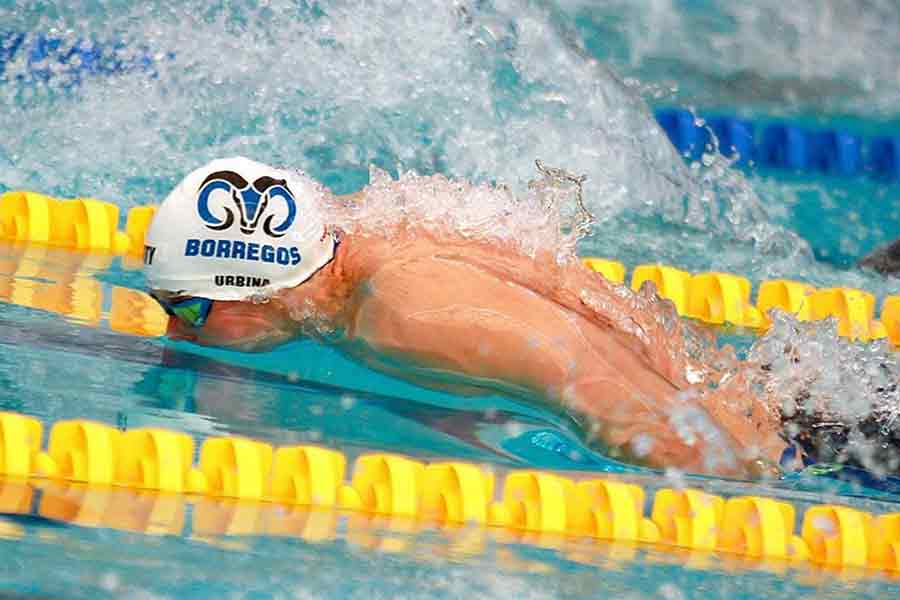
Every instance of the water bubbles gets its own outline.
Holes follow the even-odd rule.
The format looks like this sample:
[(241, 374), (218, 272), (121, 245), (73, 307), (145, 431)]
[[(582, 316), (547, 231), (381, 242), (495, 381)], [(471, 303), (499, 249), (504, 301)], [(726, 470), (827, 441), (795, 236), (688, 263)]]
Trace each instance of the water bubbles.
[(677, 490), (687, 489), (687, 483), (684, 472), (682, 470), (674, 468), (666, 468), (664, 472), (664, 476), (670, 487)]
[(268, 304), (272, 298), (273, 292), (255, 292), (246, 300), (253, 304), (258, 305)]
[(122, 583), (120, 577), (115, 573), (110, 571), (102, 574), (98, 583), (102, 589), (108, 592), (114, 592), (120, 589)]
[(649, 456), (653, 449), (655, 443), (655, 439), (653, 436), (646, 434), (639, 434), (631, 441), (631, 449), (635, 456), (639, 458), (643, 458)]
[(504, 429), (507, 435), (511, 438), (517, 437), (521, 435), (525, 432), (525, 426), (518, 422), (510, 421), (504, 425)]
[(703, 382), (705, 378), (705, 372), (695, 367), (695, 365), (688, 363), (685, 367), (685, 377), (688, 382), (692, 384), (698, 384)]
[(354, 408), (356, 404), (356, 398), (349, 394), (342, 394), (340, 398), (340, 405), (343, 410), (348, 411)]
[(718, 424), (711, 419), (708, 413), (699, 407), (696, 401), (701, 393), (695, 390), (691, 390), (679, 393), (680, 405), (670, 410), (668, 417), (670, 425), (682, 441), (689, 446), (699, 445), (703, 450), (703, 463), (705, 472), (716, 472), (721, 471), (723, 467), (730, 469), (737, 465), (737, 458)]
[(687, 596), (685, 594), (677, 585), (670, 583), (664, 583), (658, 588), (658, 592), (661, 598), (665, 600), (686, 600)]

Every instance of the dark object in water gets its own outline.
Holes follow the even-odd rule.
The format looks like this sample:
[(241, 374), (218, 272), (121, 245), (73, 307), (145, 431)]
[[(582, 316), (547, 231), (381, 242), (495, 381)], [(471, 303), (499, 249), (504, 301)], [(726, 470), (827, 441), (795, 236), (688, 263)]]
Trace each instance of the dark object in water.
[[(849, 422), (831, 414), (827, 414), (810, 406), (812, 400), (808, 392), (803, 392), (794, 399), (794, 408), (788, 415), (782, 411), (781, 420), (785, 435), (789, 441), (799, 447), (805, 464), (823, 463), (828, 464), (838, 464), (877, 472), (882, 479), (885, 475), (900, 475), (900, 425), (889, 406), (884, 406)], [(886, 388), (879, 388), (875, 390), (887, 397), (897, 392), (897, 383)]]
[(900, 237), (897, 240), (885, 246), (878, 248), (863, 258), (858, 263), (860, 267), (865, 267), (870, 268), (884, 275), (896, 275), (900, 274)]

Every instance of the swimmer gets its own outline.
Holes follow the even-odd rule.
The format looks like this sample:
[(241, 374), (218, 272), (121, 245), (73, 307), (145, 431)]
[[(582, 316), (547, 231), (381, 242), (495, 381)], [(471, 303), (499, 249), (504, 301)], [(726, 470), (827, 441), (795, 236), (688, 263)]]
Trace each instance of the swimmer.
[(611, 284), (575, 260), (562, 264), (550, 253), (527, 256), (510, 244), (480, 240), (409, 225), (395, 231), (379, 231), (374, 227), (342, 231), (327, 221), (326, 204), (359, 201), (336, 197), (301, 172), (277, 169), (243, 158), (220, 159), (190, 173), (162, 203), (147, 233), (144, 260), (149, 291), (169, 315), (169, 337), (241, 351), (263, 351), (301, 336), (312, 336), (337, 345), (377, 370), (421, 382), (448, 381), (457, 375), (477, 384), (546, 399), (590, 420), (590, 430), (612, 455), (653, 467), (744, 478), (775, 473), (786, 446), (778, 416), (745, 385), (723, 379), (714, 389), (697, 390), (696, 371), (704, 367), (690, 364), (685, 348), (684, 323), (657, 299)]

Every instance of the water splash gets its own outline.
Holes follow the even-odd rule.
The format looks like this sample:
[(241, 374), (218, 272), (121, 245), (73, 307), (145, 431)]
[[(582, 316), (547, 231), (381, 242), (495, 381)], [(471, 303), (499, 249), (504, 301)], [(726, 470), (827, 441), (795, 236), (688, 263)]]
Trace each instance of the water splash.
[[(714, 159), (688, 167), (670, 146), (638, 94), (587, 53), (550, 10), (537, 2), (404, 2), (391, 0), (363, 5), (337, 1), (310, 6), (282, 0), (256, 7), (233, 2), (214, 9), (192, 2), (176, 6), (159, 3), (126, 8), (110, 0), (77, 3), (32, 20), (75, 44), (77, 38), (122, 39), (129, 47), (147, 48), (154, 59), (154, 73), (132, 72), (87, 79), (76, 89), (67, 91), (64, 78), (4, 87), (2, 125), (9, 134), (2, 145), (9, 162), (0, 169), (0, 183), (6, 186), (116, 199), (125, 206), (157, 199), (190, 168), (221, 155), (245, 154), (267, 162), (300, 166), (340, 192), (358, 188), (366, 179), (371, 163), (397, 174), (408, 169), (483, 182), (501, 182), (521, 192), (533, 176), (534, 158), (552, 159), (553, 164), (587, 176), (583, 191), (587, 207), (600, 223), (624, 214), (648, 214), (752, 243), (763, 253), (788, 253), (801, 246), (788, 233), (770, 224), (749, 184), (726, 163)], [(0, 12), (10, 22), (27, 26), (28, 13)], [(10, 64), (5, 75), (13, 80), (24, 65)]]
[(764, 395), (770, 399), (785, 424), (786, 434), (807, 444), (807, 451), (824, 461), (855, 462), (876, 473), (895, 472), (900, 466), (900, 456), (897, 451), (900, 434), (900, 359), (885, 340), (861, 345), (837, 337), (837, 322), (833, 319), (805, 324), (780, 311), (772, 311), (773, 325), (770, 331), (753, 345), (748, 355), (746, 371)]
[(576, 177), (560, 169), (548, 167), (537, 160), (539, 178), (531, 181), (526, 192), (518, 195), (506, 186), (470, 183), (464, 180), (453, 180), (441, 175), (422, 176), (412, 172), (404, 172), (396, 181), (385, 171), (372, 167), (370, 174), (370, 184), (350, 202), (332, 198), (331, 206), (327, 208), (331, 222), (347, 232), (397, 235), (401, 229), (414, 232), (424, 230), (439, 236), (461, 237), (510, 243), (522, 253), (533, 257), (540, 253), (553, 254), (561, 264), (575, 260), (578, 241), (590, 232), (593, 218), (584, 205), (582, 195), (583, 177)]

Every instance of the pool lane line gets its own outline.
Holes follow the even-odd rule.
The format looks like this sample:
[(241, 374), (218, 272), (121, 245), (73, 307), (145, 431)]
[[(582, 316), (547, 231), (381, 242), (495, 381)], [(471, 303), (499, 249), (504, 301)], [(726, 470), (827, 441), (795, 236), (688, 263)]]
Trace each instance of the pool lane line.
[[(868, 342), (886, 339), (895, 347), (900, 346), (900, 296), (886, 296), (882, 302), (880, 318), (875, 317), (876, 300), (873, 294), (851, 287), (817, 288), (804, 282), (785, 279), (765, 280), (758, 285), (755, 302), (751, 301), (752, 284), (748, 278), (724, 272), (693, 273), (661, 264), (635, 265), (628, 285), (635, 292), (645, 285), (651, 285), (660, 297), (670, 301), (678, 315), (714, 325), (738, 327), (740, 333), (762, 334), (773, 324), (769, 312), (774, 309), (791, 314), (800, 321), (817, 321), (833, 317), (837, 322), (837, 334), (854, 341)], [(616, 285), (626, 285), (626, 266), (618, 261), (597, 257), (582, 257), (583, 264)]]
[(122, 431), (104, 424), (85, 420), (60, 421), (51, 426), (46, 447), (42, 446), (44, 425), (38, 419), (15, 413), (0, 413), (0, 474), (21, 480), (80, 483), (114, 489), (152, 490), (167, 494), (308, 506), (404, 520), (432, 527), (454, 526), (489, 527), (520, 535), (524, 533), (645, 544), (676, 553), (684, 550), (735, 554), (755, 559), (814, 564), (822, 567), (900, 571), (900, 513), (875, 515), (842, 505), (813, 505), (804, 510), (800, 531), (794, 530), (798, 511), (792, 503), (760, 496), (723, 497), (692, 488), (656, 490), (649, 515), (644, 511), (650, 498), (642, 486), (608, 476), (597, 478), (591, 473), (559, 473), (522, 469), (497, 473), (480, 465), (456, 461), (420, 462), (398, 454), (376, 453), (358, 455), (351, 470), (345, 455), (337, 450), (311, 445), (278, 447), (240, 436), (209, 437), (201, 444), (197, 460), (191, 435), (156, 427)]
[[(882, 301), (880, 319), (875, 318), (876, 297), (866, 291), (848, 287), (817, 289), (803, 282), (783, 279), (760, 282), (755, 305), (750, 299), (752, 286), (748, 278), (724, 272), (691, 273), (666, 265), (648, 264), (635, 266), (630, 285), (636, 291), (647, 281), (651, 281), (660, 296), (673, 302), (678, 314), (716, 325), (732, 325), (753, 333), (765, 332), (772, 323), (767, 312), (774, 308), (794, 314), (799, 320), (820, 320), (831, 317), (838, 319), (838, 335), (859, 341), (871, 341), (886, 338), (895, 346), (900, 346), (900, 296), (888, 296)], [(151, 205), (134, 207), (127, 212), (125, 231), (118, 231), (119, 209), (117, 205), (93, 199), (58, 199), (27, 191), (9, 191), (0, 196), (0, 240), (36, 244), (105, 256), (121, 256), (123, 268), (141, 268), (144, 237), (157, 208)], [(117, 325), (141, 335), (163, 335), (165, 316), (155, 303), (123, 289), (117, 291), (122, 301), (112, 303)], [(600, 257), (584, 257), (584, 263), (614, 283), (624, 284), (625, 268), (622, 263)], [(126, 310), (114, 310), (127, 304)]]
[(813, 173), (839, 177), (856, 177), (865, 175), (880, 181), (893, 182), (900, 180), (900, 133), (867, 138), (840, 128), (817, 128), (781, 120), (762, 120), (757, 122), (726, 114), (709, 114), (697, 115), (691, 111), (677, 108), (663, 108), (655, 111), (655, 118), (679, 154), (689, 161), (696, 161), (717, 149), (724, 156), (734, 161), (735, 167), (748, 168), (754, 165), (798, 173)]
[(802, 581), (810, 586), (824, 585), (837, 578), (851, 582), (880, 576), (869, 569), (820, 568), (816, 564), (752, 558), (730, 553), (670, 548), (664, 552), (651, 545), (463, 524), (431, 522), (387, 515), (268, 502), (202, 497), (118, 487), (104, 487), (70, 482), (0, 477), (0, 540), (9, 541), (25, 540), (39, 527), (41, 541), (46, 544), (63, 543), (66, 527), (97, 528), (155, 537), (175, 536), (214, 548), (236, 552), (254, 552), (255, 545), (267, 543), (269, 538), (295, 539), (311, 544), (342, 542), (357, 549), (401, 556), (433, 563), (438, 556), (454, 562), (473, 557), (489, 557), (498, 567), (512, 572), (556, 569), (543, 561), (535, 562), (533, 547), (553, 552), (559, 559), (607, 571), (624, 569), (632, 565), (658, 567), (680, 566), (690, 571), (734, 574), (767, 573)]

